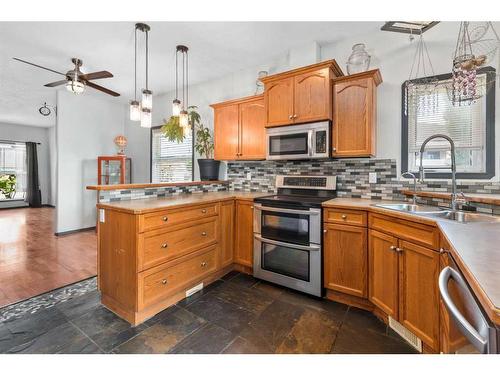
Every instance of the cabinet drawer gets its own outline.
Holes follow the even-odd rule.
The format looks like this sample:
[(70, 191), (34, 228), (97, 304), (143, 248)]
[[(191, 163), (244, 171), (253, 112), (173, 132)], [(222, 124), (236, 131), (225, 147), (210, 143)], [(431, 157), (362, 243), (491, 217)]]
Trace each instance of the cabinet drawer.
[(205, 217), (213, 216), (218, 214), (218, 205), (215, 203), (208, 205), (202, 205), (183, 209), (163, 211), (158, 213), (144, 214), (146, 215), (141, 216), (140, 223), (140, 232), (141, 232), (153, 229), (164, 228), (173, 225), (191, 221)]
[(435, 250), (439, 247), (439, 232), (437, 228), (431, 226), (393, 217), (376, 214), (370, 214), (369, 219), (369, 225), (370, 229), (375, 229), (414, 243), (422, 245)]
[(188, 260), (169, 266), (168, 264), (159, 266), (139, 274), (139, 307), (140, 309), (160, 301), (160, 300), (181, 290), (191, 286), (191, 284), (215, 271), (216, 267), (216, 248), (212, 247), (210, 250), (194, 256)]
[(346, 209), (325, 209), (324, 214), (324, 221), (333, 223), (354, 225), (361, 226), (367, 226), (367, 213), (363, 211), (350, 210)]
[(203, 219), (176, 227), (167, 231), (163, 230), (159, 230), (143, 233), (143, 240), (139, 246), (139, 271), (146, 269), (187, 254), (202, 248), (217, 243), (217, 217), (210, 217), (212, 218)]

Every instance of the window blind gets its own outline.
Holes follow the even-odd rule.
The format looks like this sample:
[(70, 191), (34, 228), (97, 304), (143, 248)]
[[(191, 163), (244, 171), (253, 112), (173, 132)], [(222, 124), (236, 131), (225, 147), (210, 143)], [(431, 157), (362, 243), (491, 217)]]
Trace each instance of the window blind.
[[(449, 97), (445, 85), (441, 85), (437, 90), (436, 94), (431, 94), (433, 98), (419, 91), (408, 93), (408, 152), (418, 152), (424, 140), (430, 136), (438, 133), (450, 136), (455, 143), (457, 150), (482, 150), (485, 146), (486, 120), (485, 114), (486, 106), (484, 95), (471, 105), (454, 106)], [(449, 144), (446, 140), (437, 139), (427, 143), (426, 150), (449, 150)], [(478, 75), (478, 85), (485, 85), (486, 74)], [(436, 103), (427, 107), (423, 104), (427, 101), (434, 101)], [(450, 80), (440, 81), (446, 85)]]
[(192, 135), (187, 135), (181, 143), (168, 141), (163, 135), (160, 128), (152, 130), (152, 183), (165, 182), (192, 181), (192, 152)]

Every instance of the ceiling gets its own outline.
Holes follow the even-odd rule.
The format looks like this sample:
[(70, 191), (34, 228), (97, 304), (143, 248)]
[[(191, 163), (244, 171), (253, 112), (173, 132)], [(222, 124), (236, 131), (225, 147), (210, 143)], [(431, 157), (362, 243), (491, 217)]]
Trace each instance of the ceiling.
[[(114, 74), (113, 78), (101, 80), (99, 84), (121, 93), (121, 97), (116, 99), (89, 89), (83, 95), (97, 95), (107, 100), (126, 102), (133, 97), (134, 77), (133, 49), (134, 45), (134, 22), (0, 22), (0, 122), (40, 126), (52, 126), (55, 122), (54, 116), (42, 117), (37, 110), (45, 101), (49, 104), (55, 104), (55, 93), (57, 89), (42, 87), (47, 83), (61, 79), (56, 74), (14, 61), (13, 56), (64, 72), (72, 68), (71, 57), (78, 57), (83, 60), (82, 72), (108, 70)], [(220, 77), (238, 70), (263, 64), (292, 48), (316, 40), (320, 45), (334, 42), (348, 35), (361, 34), (378, 30), (382, 22), (282, 22), (152, 22), (150, 36), (150, 87), (156, 95), (174, 89), (174, 67), (175, 45), (184, 44), (190, 47), (189, 62), (189, 82), (193, 84)], [(139, 59), (139, 91), (144, 85), (144, 70), (143, 59)], [(143, 34), (139, 32), (138, 37), (143, 38)]]

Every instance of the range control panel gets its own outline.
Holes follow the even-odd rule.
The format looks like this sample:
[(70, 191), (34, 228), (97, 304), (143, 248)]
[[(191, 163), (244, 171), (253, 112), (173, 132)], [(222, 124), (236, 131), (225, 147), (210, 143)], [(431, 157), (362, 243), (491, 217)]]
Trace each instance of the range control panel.
[(332, 190), (336, 190), (336, 176), (276, 176), (276, 188), (296, 188), (313, 189)]

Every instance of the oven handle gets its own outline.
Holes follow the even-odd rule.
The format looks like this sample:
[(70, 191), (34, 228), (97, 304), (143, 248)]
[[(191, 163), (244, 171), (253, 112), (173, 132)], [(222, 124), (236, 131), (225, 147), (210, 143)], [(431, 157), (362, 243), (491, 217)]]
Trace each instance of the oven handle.
[(320, 214), (320, 210), (298, 210), (282, 208), (278, 208), (266, 206), (263, 207), (261, 204), (254, 204), (254, 209), (262, 211), (267, 211), (285, 213), (297, 214), (306, 215), (318, 215)]
[(261, 242), (275, 245), (279, 245), (300, 250), (309, 251), (318, 251), (320, 250), (320, 246), (306, 246), (288, 243), (264, 238), (260, 235), (258, 234), (254, 234), (255, 239)]

